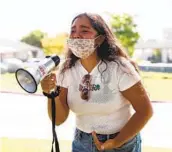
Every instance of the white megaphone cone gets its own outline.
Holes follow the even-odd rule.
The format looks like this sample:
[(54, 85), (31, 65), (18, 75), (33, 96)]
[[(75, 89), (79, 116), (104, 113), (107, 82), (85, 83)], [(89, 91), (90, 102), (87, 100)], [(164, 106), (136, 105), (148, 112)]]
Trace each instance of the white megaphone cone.
[(42, 61), (34, 68), (35, 67), (24, 69), (21, 68), (16, 71), (15, 74), (17, 81), (19, 84), (26, 92), (31, 93), (35, 93), (37, 91), (37, 87), (41, 80), (42, 80), (47, 76), (49, 72), (55, 68), (60, 62), (60, 58), (57, 56), (51, 56), (47, 58), (46, 58)]

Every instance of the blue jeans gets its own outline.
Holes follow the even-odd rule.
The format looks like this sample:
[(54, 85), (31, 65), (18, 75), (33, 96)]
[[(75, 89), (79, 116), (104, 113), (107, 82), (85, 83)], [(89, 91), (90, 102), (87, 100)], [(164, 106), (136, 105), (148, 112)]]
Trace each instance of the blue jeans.
[[(78, 129), (76, 129), (75, 134), (74, 141), (73, 139), (72, 146), (72, 152), (99, 152), (95, 145), (91, 134), (85, 133), (81, 131)], [(134, 138), (130, 140), (126, 143), (120, 147), (119, 148), (110, 150), (105, 150), (101, 152), (141, 152), (141, 139), (140, 134), (139, 134), (134, 137)], [(96, 134), (99, 140), (99, 141), (104, 142), (109, 139), (112, 139), (116, 137), (118, 133), (115, 134), (107, 135)]]

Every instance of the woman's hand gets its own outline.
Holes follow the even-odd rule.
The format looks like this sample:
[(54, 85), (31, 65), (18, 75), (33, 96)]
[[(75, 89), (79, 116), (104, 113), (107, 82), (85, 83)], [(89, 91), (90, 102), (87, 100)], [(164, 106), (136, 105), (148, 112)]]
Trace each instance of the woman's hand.
[(99, 141), (97, 137), (95, 132), (92, 132), (93, 139), (96, 146), (98, 150), (102, 151), (105, 150), (112, 150), (112, 149), (120, 147), (122, 144), (118, 143), (115, 139), (110, 139), (103, 143)]
[(43, 91), (43, 92), (48, 93), (50, 93), (52, 89), (54, 89), (56, 86), (56, 75), (53, 73), (50, 74), (44, 78), (41, 82), (41, 87)]

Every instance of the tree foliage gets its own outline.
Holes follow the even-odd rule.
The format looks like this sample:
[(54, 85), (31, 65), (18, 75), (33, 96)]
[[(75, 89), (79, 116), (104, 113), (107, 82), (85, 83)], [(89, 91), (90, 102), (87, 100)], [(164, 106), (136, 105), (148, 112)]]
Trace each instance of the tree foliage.
[(21, 41), (26, 43), (30, 45), (36, 46), (37, 47), (42, 48), (46, 56), (47, 55), (57, 54), (59, 55), (63, 53), (65, 49), (66, 40), (68, 36), (68, 34), (66, 33), (60, 33), (55, 36), (57, 37), (48, 37), (47, 34), (39, 30), (35, 30), (31, 32), (27, 35), (22, 38)]
[(55, 36), (57, 37), (52, 38), (48, 38), (48, 37), (41, 40), (43, 48), (44, 48), (44, 51), (46, 55), (54, 54), (58, 54), (59, 55), (63, 53), (65, 49), (66, 44), (66, 40), (68, 36), (68, 34), (66, 33), (61, 33), (57, 35)]
[(31, 32), (27, 35), (22, 38), (21, 41), (26, 43), (30, 45), (36, 46), (37, 47), (42, 48), (42, 45), (41, 40), (47, 36), (47, 34), (39, 30), (35, 30)]
[(110, 23), (112, 30), (114, 34), (122, 45), (126, 50), (129, 56), (132, 56), (134, 51), (134, 47), (137, 42), (139, 38), (140, 37), (138, 32), (136, 30), (137, 25), (134, 22), (132, 16), (131, 16), (127, 14), (118, 15), (114, 14), (111, 14), (110, 17), (111, 17), (111, 21)]

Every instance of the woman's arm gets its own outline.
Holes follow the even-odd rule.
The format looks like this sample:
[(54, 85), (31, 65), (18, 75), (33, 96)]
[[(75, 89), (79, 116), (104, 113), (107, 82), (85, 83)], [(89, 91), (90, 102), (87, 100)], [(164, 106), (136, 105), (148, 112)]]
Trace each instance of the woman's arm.
[[(69, 109), (67, 103), (67, 97), (68, 89), (66, 88), (61, 87), (60, 89), (60, 93), (59, 96), (55, 97), (56, 111), (56, 119), (55, 121), (56, 125), (59, 125), (63, 123), (67, 118), (69, 113)], [(53, 89), (57, 87), (56, 84), (57, 80), (56, 82), (56, 75), (55, 73), (51, 73), (50, 75), (45, 77), (41, 82), (42, 91), (48, 94), (50, 94)], [(52, 120), (52, 110), (51, 103), (52, 103), (51, 99), (48, 99), (48, 114), (50, 119)]]
[(141, 131), (141, 130), (152, 116), (153, 114), (153, 110), (150, 99), (149, 98), (141, 82), (139, 82), (130, 88), (126, 90), (121, 92), (124, 97), (131, 103), (135, 111), (135, 112), (126, 125), (121, 129), (119, 134), (118, 135), (115, 139), (115, 142), (120, 144), (121, 145), (123, 144), (132, 138), (139, 132)]
[[(69, 114), (69, 108), (67, 104), (67, 90), (66, 88), (62, 88), (61, 86), (60, 91), (60, 95), (55, 98), (56, 110), (56, 119), (55, 121), (56, 125), (59, 125), (63, 123), (67, 118)], [(52, 120), (52, 114), (51, 99), (48, 99), (48, 114), (50, 119)]]
[(92, 132), (92, 134), (95, 144), (99, 151), (100, 150), (109, 150), (115, 148), (121, 147), (124, 144), (129, 140), (133, 138), (136, 134), (140, 132), (141, 130), (145, 125), (151, 117), (153, 115), (153, 111), (151, 103), (149, 98), (141, 82), (139, 82), (130, 88), (126, 90), (121, 92), (124, 97), (130, 101), (135, 111), (135, 112), (133, 115), (126, 124), (120, 131), (120, 132), (115, 138), (107, 140), (106, 142), (102, 143), (101, 143), (97, 137), (95, 132)]

